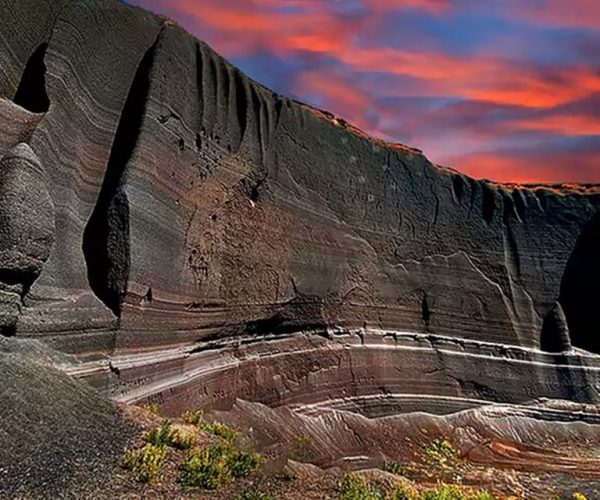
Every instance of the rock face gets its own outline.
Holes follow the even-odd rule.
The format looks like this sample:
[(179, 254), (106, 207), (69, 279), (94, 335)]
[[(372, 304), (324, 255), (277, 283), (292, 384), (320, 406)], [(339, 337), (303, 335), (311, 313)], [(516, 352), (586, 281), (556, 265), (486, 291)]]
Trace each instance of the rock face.
[(392, 394), (393, 412), (419, 408), (424, 393), (441, 413), (489, 401), (515, 403), (546, 396), (594, 403), (600, 399), (600, 194), (599, 186), (511, 186), (475, 180), (432, 164), (420, 151), (371, 139), (329, 114), (276, 95), (247, 78), (206, 46), (171, 22), (113, 1), (0, 0), (0, 185), (0, 324), (6, 334), (39, 339), (88, 361), (70, 371), (126, 402), (152, 398), (173, 411), (195, 404), (226, 407), (239, 397), (272, 405), (332, 402), (355, 396), (374, 411), (383, 394)]

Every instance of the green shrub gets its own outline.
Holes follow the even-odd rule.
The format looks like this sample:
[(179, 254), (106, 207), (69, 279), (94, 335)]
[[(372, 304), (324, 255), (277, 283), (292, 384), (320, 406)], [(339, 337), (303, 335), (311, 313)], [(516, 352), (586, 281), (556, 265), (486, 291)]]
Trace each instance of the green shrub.
[(237, 500), (274, 500), (274, 497), (266, 493), (261, 492), (256, 490), (245, 490), (239, 494), (234, 498)]
[(227, 467), (226, 458), (226, 453), (221, 445), (210, 445), (200, 450), (188, 452), (181, 466), (179, 479), (184, 488), (199, 488), (213, 490), (218, 488), (227, 483), (231, 480), (231, 475)]
[(159, 426), (150, 430), (146, 437), (146, 442), (158, 446), (170, 446), (181, 450), (185, 450), (191, 448), (195, 442), (196, 437), (192, 432), (188, 432), (183, 429), (175, 428), (169, 420), (163, 420)]
[(247, 476), (256, 470), (259, 466), (261, 462), (261, 458), (259, 454), (241, 451), (228, 451), (226, 459), (226, 465), (231, 474), (235, 478), (239, 478)]
[(160, 409), (159, 405), (157, 404), (142, 404), (141, 407), (144, 410), (156, 415), (159, 415)]
[(191, 448), (195, 444), (196, 440), (196, 436), (191, 432), (180, 429), (175, 429), (171, 432), (169, 445), (180, 450), (186, 450)]
[(398, 461), (392, 460), (387, 460), (389, 461), (384, 461), (380, 468), (384, 471), (392, 474), (399, 475), (404, 475), (406, 471), (405, 470)]
[(170, 420), (163, 420), (158, 428), (156, 427), (150, 430), (146, 437), (146, 442), (153, 445), (158, 446), (168, 446), (171, 444), (173, 429)]
[(207, 433), (221, 438), (227, 441), (232, 441), (236, 438), (238, 434), (237, 430), (225, 424), (215, 421), (211, 422), (200, 422), (198, 426), (200, 429)]
[(295, 460), (301, 462), (307, 462), (311, 459), (313, 455), (312, 444), (310, 440), (307, 436), (303, 435), (298, 437), (294, 440), (291, 457)]
[(383, 498), (380, 492), (363, 477), (353, 473), (346, 473), (339, 484), (339, 500), (382, 500)]
[(188, 424), (192, 425), (199, 426), (203, 420), (204, 414), (203, 410), (198, 409), (194, 412), (188, 411), (184, 412), (181, 416), (182, 422)]
[(260, 455), (248, 452), (233, 450), (229, 444), (212, 444), (200, 450), (188, 452), (181, 466), (180, 475), (180, 483), (187, 488), (196, 487), (206, 489), (216, 489), (234, 479), (244, 477), (255, 471), (261, 463)]
[(167, 453), (166, 447), (148, 443), (142, 448), (135, 451), (126, 450), (123, 457), (123, 463), (124, 467), (132, 471), (136, 479), (141, 482), (148, 483), (152, 482), (158, 475)]
[(445, 468), (449, 467), (458, 457), (458, 452), (451, 442), (447, 440), (436, 439), (425, 447), (425, 452), (430, 461), (434, 464)]
[(422, 496), (417, 489), (413, 485), (406, 483), (396, 483), (393, 487), (389, 494), (386, 496), (386, 500), (421, 500)]
[(467, 492), (455, 485), (450, 485), (443, 483), (439, 483), (434, 489), (424, 492), (422, 496), (422, 500), (492, 500), (494, 499), (493, 495), (486, 491), (482, 490), (475, 492)]

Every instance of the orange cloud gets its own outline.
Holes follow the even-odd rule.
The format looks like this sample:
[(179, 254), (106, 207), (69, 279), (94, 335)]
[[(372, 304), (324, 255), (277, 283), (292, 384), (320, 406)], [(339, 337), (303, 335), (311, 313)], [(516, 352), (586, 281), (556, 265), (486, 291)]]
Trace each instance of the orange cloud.
[(582, 98), (600, 90), (600, 75), (587, 67), (563, 67), (559, 68), (516, 64), (511, 61), (478, 56), (466, 57), (451, 56), (443, 53), (406, 51), (389, 48), (366, 49), (354, 46), (351, 50), (344, 50), (335, 54), (339, 60), (347, 64), (357, 71), (368, 72), (378, 72), (415, 78), (423, 81), (423, 86), (418, 91), (423, 95), (451, 95), (467, 99), (488, 101), (500, 104), (539, 108), (552, 107)]
[[(536, 118), (513, 121), (512, 125), (516, 128), (524, 130), (550, 132), (567, 136), (585, 136), (600, 135), (600, 119), (595, 116), (559, 114)], [(600, 163), (598, 166), (600, 170)]]
[(463, 172), (476, 178), (492, 180), (498, 182), (533, 183), (548, 183), (577, 182), (600, 183), (600, 152), (586, 152), (575, 155), (569, 152), (558, 153), (550, 151), (540, 151), (536, 154), (527, 154), (523, 155), (518, 152), (510, 153), (499, 152), (495, 153), (469, 154), (446, 159), (444, 165), (458, 168)]
[(351, 122), (357, 126), (371, 132), (369, 123), (365, 119), (365, 115), (366, 111), (375, 107), (375, 103), (371, 101), (369, 95), (350, 85), (343, 78), (316, 71), (307, 71), (300, 74), (298, 79), (296, 80), (297, 92), (301, 92), (307, 95), (314, 94), (318, 95), (323, 99), (325, 108), (332, 109), (340, 109), (345, 111), (340, 115), (346, 120)]
[[(592, 112), (569, 110), (569, 106), (600, 92), (600, 71), (594, 65), (575, 59), (560, 64), (512, 58), (509, 53), (504, 57), (478, 50), (449, 52), (442, 44), (394, 46), (385, 39), (370, 35), (381, 29), (388, 17), (417, 9), (439, 19), (458, 10), (461, 3), (448, 0), (362, 0), (357, 8), (364, 9), (364, 15), (344, 11), (345, 4), (331, 4), (322, 0), (228, 0), (221, 2), (182, 0), (130, 0), (172, 16), (226, 57), (242, 60), (267, 53), (267, 63), (259, 62), (262, 71), (271, 61), (291, 63), (282, 90), (301, 100), (310, 99), (378, 137), (427, 145), (426, 152), (435, 160), (439, 154), (446, 163), (476, 176), (508, 181), (599, 180), (599, 155), (572, 152), (562, 158), (561, 166), (551, 154), (533, 162), (530, 153), (468, 153), (489, 147), (493, 150), (514, 133), (569, 137), (600, 136), (600, 122)], [(600, 3), (590, 0), (523, 2), (515, 0), (497, 0), (503, 13), (529, 24), (600, 29)], [(465, 120), (460, 107), (449, 107), (446, 112), (412, 110), (413, 116), (400, 106), (384, 104), (408, 99), (451, 99), (468, 103), (483, 103), (479, 108), (488, 115), (479, 118), (473, 112)], [(564, 164), (572, 165), (575, 154), (578, 169), (565, 169)], [(447, 155), (458, 149), (462, 154)], [(251, 75), (260, 81), (262, 75)]]

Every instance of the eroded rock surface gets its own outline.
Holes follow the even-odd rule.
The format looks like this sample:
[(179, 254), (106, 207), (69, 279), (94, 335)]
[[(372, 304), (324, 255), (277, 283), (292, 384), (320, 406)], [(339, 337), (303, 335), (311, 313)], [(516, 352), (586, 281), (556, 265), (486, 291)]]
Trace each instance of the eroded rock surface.
[(115, 1), (0, 0), (0, 177), (0, 257), (0, 323), (19, 338), (34, 337), (86, 361), (66, 369), (122, 401), (158, 401), (168, 414), (195, 405), (226, 410), (239, 398), (271, 406), (347, 408), (367, 416), (424, 410), (443, 414), (488, 403), (521, 403), (544, 397), (591, 403), (600, 401), (600, 303), (599, 186), (517, 186), (478, 181), (432, 164), (420, 151), (371, 139), (335, 117), (278, 95), (252, 81), (174, 23)]

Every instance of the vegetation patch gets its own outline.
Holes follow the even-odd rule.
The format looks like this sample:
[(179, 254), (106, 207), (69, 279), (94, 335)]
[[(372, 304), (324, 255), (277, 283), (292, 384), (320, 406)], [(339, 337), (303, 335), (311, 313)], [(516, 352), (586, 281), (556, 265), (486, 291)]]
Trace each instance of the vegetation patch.
[(179, 479), (184, 489), (197, 488), (213, 490), (223, 486), (231, 480), (231, 475), (227, 469), (225, 452), (221, 445), (210, 445), (200, 450), (193, 450), (187, 454), (181, 466)]
[(406, 475), (406, 469), (397, 461), (393, 460), (389, 460), (383, 462), (380, 468), (384, 471), (392, 474), (399, 475)]
[(455, 485), (449, 485), (444, 483), (440, 483), (433, 489), (424, 491), (420, 499), (425, 500), (492, 500), (495, 498), (489, 492), (482, 490), (471, 492), (465, 491), (462, 487)]
[(425, 454), (432, 465), (435, 465), (446, 469), (451, 467), (458, 457), (458, 451), (449, 440), (443, 439), (437, 439), (425, 446)]
[(377, 490), (376, 486), (372, 485), (363, 477), (354, 473), (346, 473), (343, 477), (339, 485), (339, 500), (384, 500), (382, 494)]
[(137, 481), (145, 483), (152, 483), (159, 475), (160, 469), (167, 454), (166, 447), (147, 443), (143, 448), (134, 451), (126, 450), (124, 454), (123, 461), (123, 466), (132, 472)]
[(395, 482), (385, 482), (382, 486), (356, 473), (349, 473), (344, 475), (338, 487), (339, 500), (494, 500), (494, 495), (484, 490), (472, 491), (462, 485), (451, 485), (439, 482), (434, 488), (421, 488), (411, 481), (406, 480)]
[(274, 500), (274, 497), (269, 494), (256, 490), (245, 490), (239, 494), (235, 498), (235, 500)]
[(178, 427), (174, 427), (170, 420), (163, 420), (160, 426), (150, 430), (146, 437), (146, 442), (158, 446), (169, 446), (177, 449), (184, 450), (191, 448), (197, 439), (194, 433)]
[(314, 456), (312, 444), (310, 438), (304, 435), (299, 436), (294, 440), (291, 452), (291, 456), (293, 460), (300, 462), (309, 462)]
[(142, 404), (140, 407), (144, 410), (149, 412), (155, 415), (159, 415), (160, 409), (159, 405), (157, 404)]
[(203, 411), (199, 409), (194, 412), (188, 411), (184, 412), (181, 416), (181, 421), (186, 424), (198, 426), (203, 422), (204, 415)]
[(198, 424), (198, 428), (202, 430), (208, 434), (214, 436), (219, 437), (227, 441), (233, 441), (238, 435), (238, 431), (235, 429), (225, 424), (216, 421), (210, 422), (206, 422), (202, 421)]
[(256, 470), (261, 465), (261, 457), (257, 454), (243, 451), (235, 450), (227, 443), (211, 444), (199, 450), (189, 451), (181, 466), (179, 480), (185, 489), (196, 488), (214, 490), (232, 481), (247, 476)]

